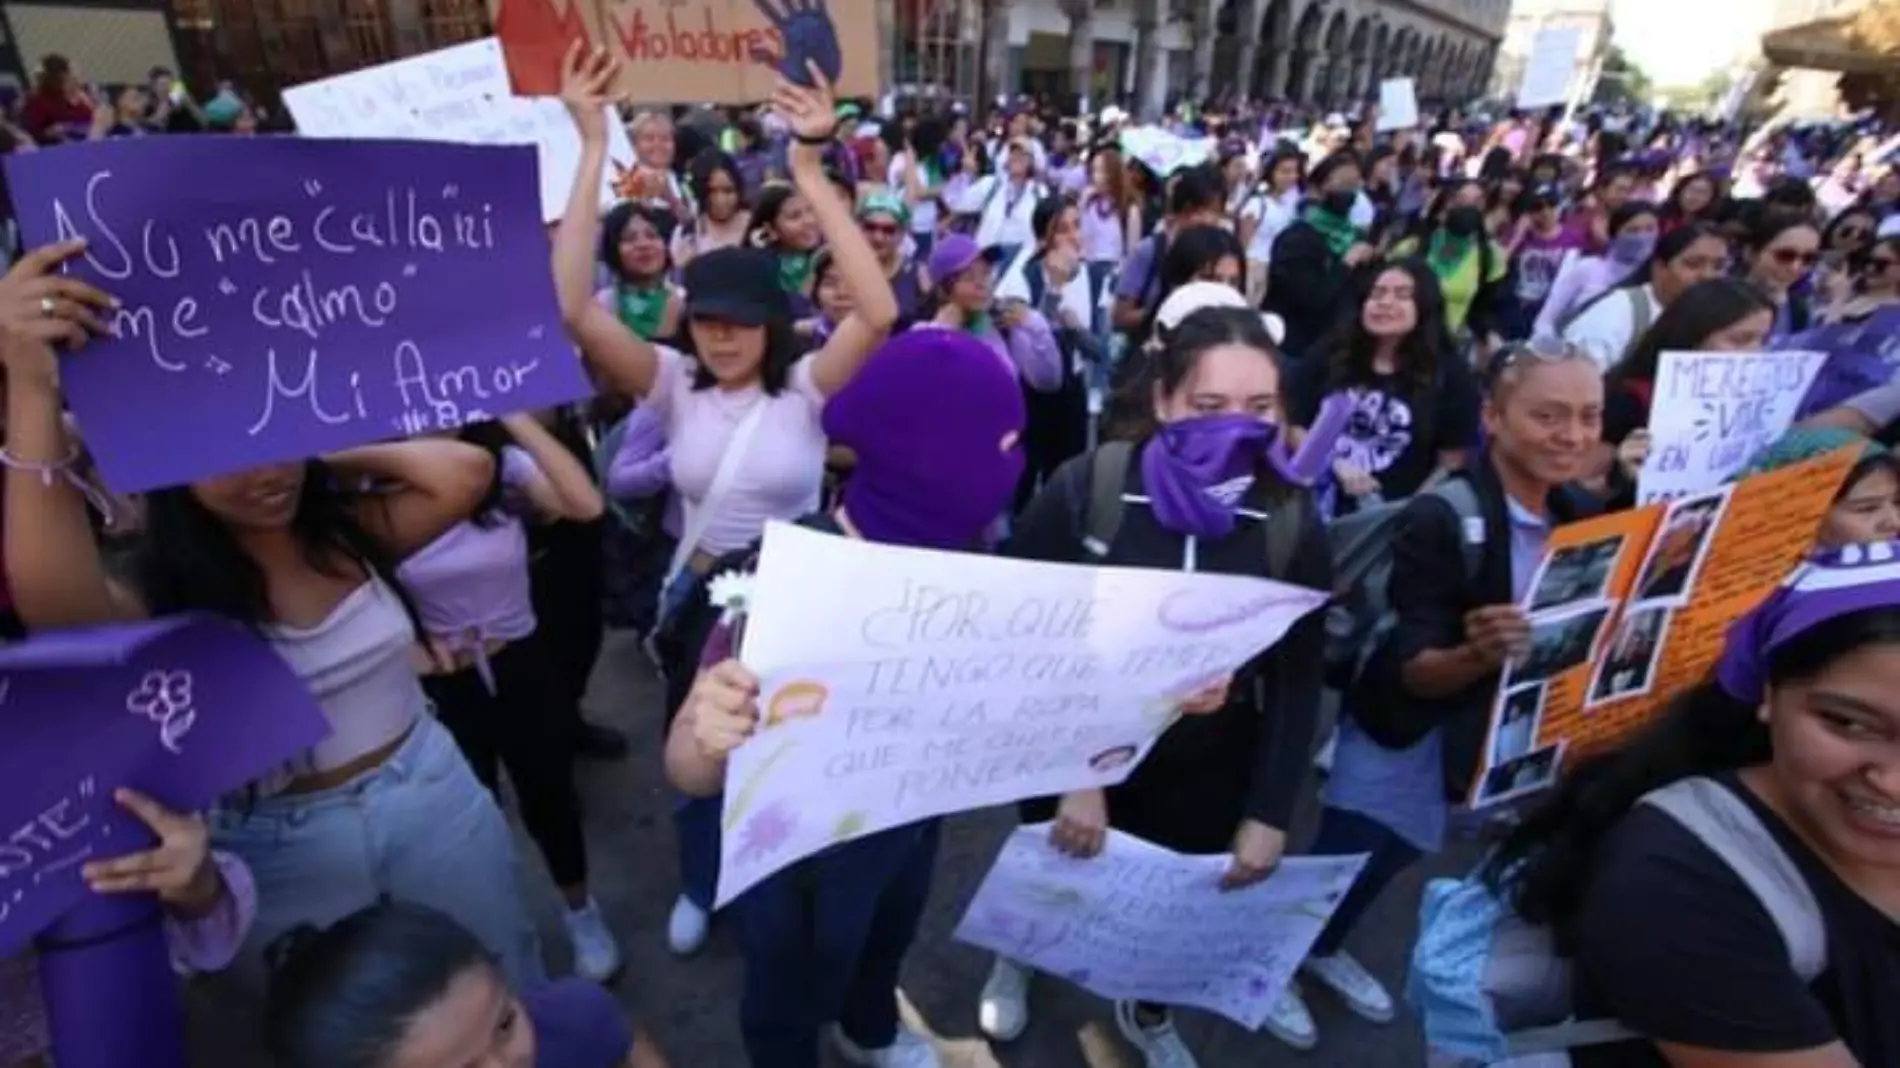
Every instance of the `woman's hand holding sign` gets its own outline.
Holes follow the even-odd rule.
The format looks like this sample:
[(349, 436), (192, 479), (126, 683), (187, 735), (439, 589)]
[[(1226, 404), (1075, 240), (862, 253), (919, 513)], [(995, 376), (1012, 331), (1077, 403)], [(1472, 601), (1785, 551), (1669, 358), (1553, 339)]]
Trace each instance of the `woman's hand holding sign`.
[(685, 704), (685, 711), (691, 718), (693, 737), (702, 753), (708, 758), (721, 761), (753, 735), (759, 724), (759, 681), (739, 660), (728, 659), (701, 673), (696, 680)]
[(589, 145), (604, 145), (607, 139), (606, 110), (614, 101), (614, 87), (619, 74), (619, 63), (605, 48), (589, 48), (583, 41), (578, 40), (569, 46), (563, 65), (560, 96), (570, 113), (583, 143)]
[[(59, 267), (83, 252), (87, 244), (82, 238), (40, 247), (24, 255), (0, 280), (0, 341), (8, 368), (51, 371), (53, 364), (48, 346), (59, 345), (77, 349), (91, 336), (110, 332), (102, 317), (116, 305), (114, 299), (82, 280), (59, 274)], [(32, 368), (21, 363), (30, 360)]]
[(1064, 794), (1059, 802), (1056, 818), (1051, 829), (1050, 843), (1061, 853), (1080, 858), (1092, 858), (1100, 853), (1105, 843), (1108, 821), (1106, 795), (1102, 789), (1085, 789)]
[(149, 827), (160, 841), (153, 849), (111, 860), (86, 864), (82, 873), (92, 891), (103, 894), (154, 893), (169, 910), (192, 919), (210, 914), (225, 893), (224, 881), (211, 857), (207, 827), (202, 817), (178, 815), (137, 791), (122, 789), (115, 793), (115, 800)]

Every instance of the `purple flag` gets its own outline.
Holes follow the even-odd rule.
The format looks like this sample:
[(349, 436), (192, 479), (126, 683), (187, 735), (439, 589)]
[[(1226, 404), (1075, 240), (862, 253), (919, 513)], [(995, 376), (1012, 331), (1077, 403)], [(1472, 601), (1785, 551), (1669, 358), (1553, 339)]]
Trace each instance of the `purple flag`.
[(1776, 341), (1775, 348), (1786, 351), (1817, 351), (1828, 355), (1813, 385), (1797, 409), (1796, 419), (1803, 419), (1837, 405), (1867, 390), (1889, 383), (1900, 370), (1900, 307), (1880, 307), (1864, 320), (1823, 325)]
[(10, 955), (81, 902), (94, 898), (79, 876), (82, 864), (150, 848), (150, 831), (112, 800), (120, 787), (136, 788), (177, 812), (196, 812), (315, 744), (330, 728), (308, 690), (275, 651), (239, 624), (208, 617), (177, 617), (147, 623), (60, 634), (0, 650), (0, 852), (0, 956)]
[(569, 401), (591, 392), (564, 332), (549, 270), (534, 148), (406, 142), (168, 136), (110, 139), (6, 157), (6, 172), (24, 243), (29, 247), (79, 235), (91, 243), (75, 270), (124, 304), (111, 318), (114, 336), (62, 361), (62, 384), (109, 485), (121, 492), (134, 492)]

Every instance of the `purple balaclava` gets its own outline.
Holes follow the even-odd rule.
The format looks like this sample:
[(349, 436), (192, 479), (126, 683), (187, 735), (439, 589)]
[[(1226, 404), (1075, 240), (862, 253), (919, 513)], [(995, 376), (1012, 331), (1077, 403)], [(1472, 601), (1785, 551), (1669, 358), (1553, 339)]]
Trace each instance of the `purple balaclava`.
[(843, 491), (843, 509), (867, 541), (926, 548), (963, 549), (972, 547), (1009, 505), (1025, 463), (1019, 442), (1006, 451), (1001, 447), (1008, 434), (1022, 435), (1027, 415), (1018, 380), (981, 341), (957, 331), (912, 329), (886, 343), (823, 409), (823, 428), (832, 443), (853, 450), (857, 463)]

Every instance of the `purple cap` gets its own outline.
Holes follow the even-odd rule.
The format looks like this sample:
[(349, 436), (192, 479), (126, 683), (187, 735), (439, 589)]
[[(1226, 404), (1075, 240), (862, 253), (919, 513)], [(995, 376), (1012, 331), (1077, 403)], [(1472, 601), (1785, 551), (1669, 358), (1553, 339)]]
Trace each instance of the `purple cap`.
[(970, 236), (959, 234), (951, 234), (939, 238), (933, 245), (927, 261), (927, 269), (933, 285), (941, 285), (961, 274), (980, 259), (987, 258), (985, 253)]
[(1848, 545), (1818, 553), (1793, 571), (1763, 602), (1732, 625), (1715, 673), (1718, 683), (1732, 697), (1750, 703), (1760, 702), (1765, 693), (1769, 657), (1779, 648), (1819, 624), (1863, 610), (1900, 605), (1900, 541)]

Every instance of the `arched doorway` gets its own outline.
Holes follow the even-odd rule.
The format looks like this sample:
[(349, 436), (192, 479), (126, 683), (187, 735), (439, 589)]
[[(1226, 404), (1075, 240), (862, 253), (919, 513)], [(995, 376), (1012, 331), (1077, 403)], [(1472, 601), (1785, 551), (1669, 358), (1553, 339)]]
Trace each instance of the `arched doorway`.
[(1343, 12), (1335, 12), (1328, 22), (1324, 37), (1324, 53), (1323, 76), (1316, 91), (1321, 102), (1328, 105), (1338, 105), (1346, 95), (1345, 87), (1350, 61), (1347, 51), (1348, 37), (1348, 22)]
[(1287, 78), (1293, 42), (1292, 0), (1269, 0), (1262, 15), (1258, 35), (1260, 44), (1253, 81), (1256, 93), (1262, 97), (1283, 98), (1289, 96)]
[(1372, 40), (1372, 19), (1368, 16), (1362, 18), (1354, 25), (1347, 49), (1351, 58), (1348, 96), (1356, 100), (1363, 100), (1372, 94), (1371, 60), (1370, 51)]
[(1323, 17), (1319, 0), (1314, 0), (1305, 10), (1298, 21), (1293, 37), (1293, 45), (1289, 62), (1288, 91), (1286, 95), (1295, 103), (1307, 103), (1313, 100), (1316, 92), (1315, 75), (1319, 60)]

